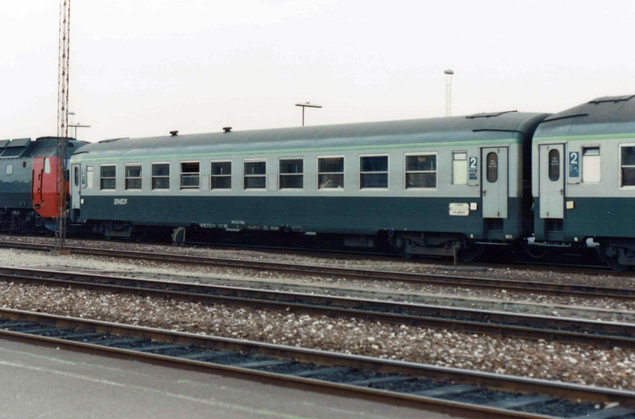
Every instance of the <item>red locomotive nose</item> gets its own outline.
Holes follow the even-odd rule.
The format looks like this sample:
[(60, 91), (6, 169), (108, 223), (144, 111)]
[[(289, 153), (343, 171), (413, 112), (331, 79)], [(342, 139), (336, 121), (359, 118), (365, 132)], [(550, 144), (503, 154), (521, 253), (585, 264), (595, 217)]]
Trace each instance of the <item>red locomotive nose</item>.
[[(54, 218), (59, 217), (57, 183), (58, 173), (57, 157), (36, 157), (33, 159), (32, 186), (32, 194), (33, 206), (36, 212), (43, 218)], [(68, 185), (66, 189), (68, 192)]]

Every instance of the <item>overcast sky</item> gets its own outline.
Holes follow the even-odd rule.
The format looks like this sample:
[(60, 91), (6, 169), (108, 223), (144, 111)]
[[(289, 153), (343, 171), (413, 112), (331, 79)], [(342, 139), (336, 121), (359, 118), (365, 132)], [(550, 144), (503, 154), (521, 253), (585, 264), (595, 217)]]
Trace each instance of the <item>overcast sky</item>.
[[(72, 0), (71, 37), (70, 110), (76, 113), (73, 121), (93, 126), (79, 131), (78, 138), (93, 141), (109, 138), (155, 136), (178, 130), (182, 134), (220, 131), (224, 125), (238, 130), (300, 126), (302, 111), (293, 104), (310, 101), (324, 108), (306, 110), (306, 125), (437, 117), (445, 115), (445, 69), (454, 69), (452, 115), (507, 110), (557, 112), (603, 95), (635, 94), (634, 8), (632, 1), (482, 0), (478, 1), (266, 0)], [(0, 139), (56, 135), (59, 2), (55, 0), (2, 1), (0, 25), (2, 44), (0, 59)]]

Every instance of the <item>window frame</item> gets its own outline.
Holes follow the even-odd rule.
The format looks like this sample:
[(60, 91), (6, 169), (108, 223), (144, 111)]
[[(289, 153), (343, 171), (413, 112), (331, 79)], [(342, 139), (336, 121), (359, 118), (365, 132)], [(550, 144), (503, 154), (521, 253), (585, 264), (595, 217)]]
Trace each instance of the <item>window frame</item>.
[[(547, 158), (547, 173), (549, 181), (554, 182), (559, 182), (561, 178), (562, 164), (563, 164), (562, 160), (562, 156), (559, 148), (553, 148), (548, 151)], [(557, 157), (557, 166), (553, 164), (554, 160), (554, 155), (558, 156)], [(553, 171), (555, 167), (555, 172)], [(498, 169), (498, 163), (497, 166)]]
[(94, 166), (90, 165), (86, 165), (86, 189), (93, 189), (94, 187), (94, 175), (95, 171), (94, 170)]
[[(390, 184), (390, 154), (364, 154), (358, 156), (358, 189), (366, 191), (384, 191), (389, 190)], [(375, 157), (386, 157), (386, 171), (376, 171), (362, 172), (362, 158), (372, 158)], [(371, 175), (373, 174), (380, 174), (386, 176), (386, 187), (362, 187), (362, 175)]]
[(619, 180), (619, 188), (625, 190), (635, 190), (635, 184), (631, 185), (624, 185), (623, 172), (623, 167), (634, 168), (635, 170), (635, 165), (626, 165), (626, 166), (622, 164), (622, 152), (623, 148), (628, 147), (635, 148), (635, 143), (627, 143), (625, 144), (619, 144), (619, 152), (618, 156), (619, 162), (619, 174), (618, 172)]
[[(223, 192), (232, 191), (234, 183), (234, 170), (233, 161), (225, 159), (225, 160), (209, 160), (210, 176), (209, 175), (210, 182), (209, 187), (210, 191), (219, 192)], [(221, 174), (223, 175), (214, 175), (212, 167), (215, 164), (219, 164), (222, 163), (230, 163), (230, 175)], [(228, 188), (213, 188), (213, 178), (230, 178), (230, 184)]]
[[(499, 181), (500, 161), (499, 157), (499, 153), (494, 151), (487, 151), (487, 154), (485, 155), (484, 168), (485, 173), (484, 180), (489, 184), (494, 184)], [(494, 166), (490, 166), (490, 159), (489, 161), (490, 156), (494, 156), (495, 164), (495, 172), (490, 172), (490, 168)], [(492, 181), (492, 173), (495, 175)]]
[[(304, 182), (305, 160), (303, 157), (286, 157), (278, 159), (278, 190), (289, 191), (299, 191), (304, 190)], [(296, 161), (298, 160), (302, 162), (302, 172), (297, 173), (283, 173), (281, 170), (281, 165), (283, 161)], [(283, 187), (282, 184), (283, 184), (282, 179), (284, 177), (292, 177), (290, 176), (300, 177), (302, 185), (301, 187)]]
[[(404, 154), (404, 158), (403, 160), (404, 164), (403, 169), (403, 184), (404, 190), (409, 191), (435, 191), (438, 189), (439, 181), (439, 176), (438, 178), (439, 170), (438, 166), (439, 158), (439, 152), (409, 152)], [(416, 156), (435, 156), (435, 171), (409, 171), (407, 165), (408, 161), (408, 157), (413, 157)], [(435, 173), (435, 187), (421, 187), (415, 186), (409, 187), (407, 179), (409, 173)]]
[[(143, 167), (142, 163), (124, 163), (124, 190), (128, 190), (139, 191), (143, 189)], [(130, 167), (139, 167), (139, 177), (128, 177), (127, 169)], [(137, 188), (132, 188), (128, 187), (128, 180), (139, 180), (140, 186)]]
[[(469, 163), (468, 152), (465, 150), (457, 150), (452, 152), (452, 185), (463, 186), (468, 185), (469, 177)], [(465, 177), (464, 182), (460, 183), (455, 183), (456, 177), (456, 170), (455, 163), (458, 162), (465, 162)], [(455, 157), (458, 155), (464, 155), (466, 159), (462, 160), (457, 160)]]
[[(267, 159), (243, 159), (243, 190), (248, 191), (267, 191), (268, 186), (267, 171)], [(247, 174), (245, 170), (248, 163), (265, 163), (265, 168), (264, 173), (260, 174)], [(247, 185), (247, 178), (264, 178), (264, 186), (256, 188), (252, 187), (248, 188)]]
[[(160, 162), (151, 162), (150, 166), (150, 172), (151, 182), (150, 187), (151, 191), (169, 191), (171, 188), (171, 166), (170, 162), (164, 162), (158, 161)], [(168, 165), (168, 176), (155, 176), (153, 170), (155, 165)], [(161, 188), (155, 187), (154, 182), (155, 179), (165, 179), (166, 177), (168, 180), (168, 184), (167, 188)]]
[[(118, 190), (117, 189), (117, 165), (115, 164), (100, 164), (99, 167), (100, 168), (99, 175), (100, 179), (99, 186), (100, 186), (99, 190), (114, 191)], [(115, 173), (114, 177), (108, 177), (104, 178), (102, 172), (104, 167), (114, 167), (115, 171)], [(106, 180), (114, 180), (114, 187), (112, 188), (104, 188), (103, 185), (103, 181)]]
[[(193, 161), (187, 160), (189, 161), (179, 161), (179, 189), (182, 191), (201, 191), (201, 165), (200, 161)], [(184, 176), (183, 168), (183, 164), (198, 164), (198, 172), (185, 172), (185, 174), (190, 174), (196, 173), (198, 178), (198, 182), (196, 187), (192, 186), (183, 186), (183, 174)]]
[[(316, 190), (319, 191), (333, 192), (334, 191), (345, 191), (346, 187), (346, 177), (345, 173), (346, 165), (346, 159), (344, 155), (327, 155), (323, 156), (316, 156)], [(342, 159), (342, 172), (320, 172), (320, 159)], [(320, 182), (320, 175), (342, 175), (342, 187), (325, 188), (321, 187)]]
[[(597, 184), (601, 182), (601, 156), (602, 154), (600, 145), (590, 145), (588, 146), (583, 146), (580, 153), (581, 159), (581, 177), (580, 179), (582, 184)], [(597, 180), (585, 180), (587, 170), (591, 170), (586, 166), (585, 162), (590, 160), (585, 158), (585, 151), (597, 149), (597, 155), (590, 155), (586, 156), (587, 157), (597, 157), (598, 163), (598, 167)], [(621, 154), (620, 159), (621, 161)]]

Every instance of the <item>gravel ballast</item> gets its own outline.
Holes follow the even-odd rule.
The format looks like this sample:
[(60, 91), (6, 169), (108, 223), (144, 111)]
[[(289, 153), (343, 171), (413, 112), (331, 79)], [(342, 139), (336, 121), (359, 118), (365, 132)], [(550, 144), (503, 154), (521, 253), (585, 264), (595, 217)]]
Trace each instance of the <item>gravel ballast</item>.
[[(623, 348), (601, 349), (588, 346), (480, 335), (437, 329), (387, 324), (356, 319), (330, 317), (217, 305), (213, 306), (145, 297), (10, 283), (0, 283), (0, 307), (43, 312), (213, 335), (247, 339), (438, 365), (617, 388), (635, 390), (635, 351)], [(196, 269), (165, 268), (139, 261), (129, 263), (100, 260), (76, 255), (53, 257), (48, 254), (0, 249), (1, 264), (44, 268), (71, 267), (75, 270), (100, 270), (134, 274), (176, 275), (185, 270), (192, 275)], [(245, 279), (245, 273), (234, 274), (238, 278)], [(210, 275), (210, 268), (204, 268), (205, 273)], [(276, 254), (273, 258), (280, 261), (280, 255)], [(258, 274), (261, 280), (268, 275)]]

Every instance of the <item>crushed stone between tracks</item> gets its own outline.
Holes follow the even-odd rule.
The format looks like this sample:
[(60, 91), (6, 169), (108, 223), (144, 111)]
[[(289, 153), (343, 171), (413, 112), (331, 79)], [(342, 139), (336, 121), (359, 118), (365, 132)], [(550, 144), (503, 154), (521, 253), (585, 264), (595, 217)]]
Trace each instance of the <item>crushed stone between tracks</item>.
[[(0, 282), (0, 307), (36, 311), (204, 334), (254, 340), (437, 365), (447, 366), (615, 388), (635, 390), (635, 350), (622, 348), (602, 349), (589, 346), (481, 335), (440, 329), (395, 325), (356, 319), (333, 318), (319, 315), (305, 315), (286, 312), (162, 300), (155, 298)], [(100, 260), (77, 255), (53, 257), (43, 253), (0, 249), (1, 265), (49, 268), (62, 267), (98, 271), (110, 271), (133, 274), (144, 271), (162, 275), (178, 275), (183, 268), (163, 268), (137, 260), (130, 263)], [(234, 274), (238, 278), (245, 279), (244, 273)]]

